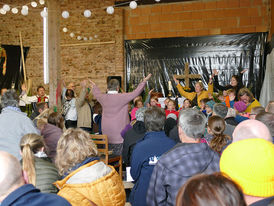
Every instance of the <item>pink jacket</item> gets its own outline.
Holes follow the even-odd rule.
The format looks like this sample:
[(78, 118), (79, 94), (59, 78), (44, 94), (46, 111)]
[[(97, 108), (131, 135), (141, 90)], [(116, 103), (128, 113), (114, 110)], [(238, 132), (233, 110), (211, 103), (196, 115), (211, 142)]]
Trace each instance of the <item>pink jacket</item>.
[(103, 111), (102, 116), (102, 133), (108, 135), (109, 143), (114, 144), (119, 144), (123, 143), (123, 139), (120, 133), (130, 121), (129, 120), (128, 107), (128, 103), (132, 100), (142, 92), (145, 86), (145, 82), (141, 82), (136, 89), (132, 92), (128, 93), (108, 94), (102, 93), (96, 85), (93, 88), (93, 92), (94, 96), (99, 102), (102, 106)]

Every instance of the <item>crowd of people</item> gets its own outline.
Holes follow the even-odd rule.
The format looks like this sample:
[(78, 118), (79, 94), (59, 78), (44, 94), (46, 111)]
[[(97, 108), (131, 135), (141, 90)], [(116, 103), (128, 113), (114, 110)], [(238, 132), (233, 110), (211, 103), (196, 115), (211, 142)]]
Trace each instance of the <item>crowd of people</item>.
[[(266, 108), (263, 108), (250, 91), (241, 82), (241, 76), (245, 71), (240, 72), (240, 76), (232, 76), (230, 85), (222, 86), (218, 83), (218, 73), (215, 69), (208, 85), (208, 91), (200, 81), (196, 83), (194, 92), (186, 91), (177, 78), (173, 78), (179, 92), (184, 99), (183, 104), (179, 105), (177, 99), (167, 98), (163, 109), (158, 100), (159, 94), (151, 90), (145, 100), (141, 94), (151, 77), (151, 73), (143, 79), (134, 91), (121, 94), (119, 81), (115, 79), (109, 80), (106, 92), (102, 92), (93, 81), (87, 79), (81, 82), (79, 96), (73, 83), (65, 84), (61, 93), (62, 105), (60, 111), (53, 111), (43, 86), (37, 87), (37, 95), (31, 97), (26, 94), (27, 90), (23, 84), (21, 95), (11, 89), (1, 92), (0, 135), (0, 205), (106, 205), (121, 206), (128, 202), (133, 206), (200, 205), (248, 205), (257, 206), (274, 204), (274, 101), (270, 101)], [(129, 194), (125, 191), (122, 179), (114, 167), (104, 163), (90, 134), (107, 134), (109, 143), (108, 147), (113, 155), (121, 155), (124, 169), (129, 166), (134, 185)], [(33, 105), (33, 113), (28, 117), (20, 108), (21, 103)]]

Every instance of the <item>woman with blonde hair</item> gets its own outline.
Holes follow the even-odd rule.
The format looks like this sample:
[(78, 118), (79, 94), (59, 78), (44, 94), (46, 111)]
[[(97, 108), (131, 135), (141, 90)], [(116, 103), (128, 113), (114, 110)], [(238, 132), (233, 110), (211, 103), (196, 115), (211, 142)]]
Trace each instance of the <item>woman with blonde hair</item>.
[(42, 136), (32, 133), (31, 134), (27, 134), (23, 136), (20, 142), (20, 146), (22, 158), (22, 169), (26, 172), (28, 177), (29, 183), (35, 186), (43, 192), (50, 193), (57, 193), (57, 188), (51, 184), (60, 178), (60, 177), (56, 168), (50, 161), (50, 160), (44, 152), (45, 146), (44, 140)]
[(97, 205), (120, 206), (125, 205), (125, 193), (122, 181), (120, 177), (114, 168), (101, 162), (97, 156), (97, 148), (88, 133), (78, 128), (74, 129), (70, 128), (64, 132), (58, 142), (57, 147), (56, 165), (59, 171), (59, 174), (63, 176), (63, 179), (54, 183), (60, 190), (58, 194), (68, 200), (73, 205), (91, 205), (91, 202)]

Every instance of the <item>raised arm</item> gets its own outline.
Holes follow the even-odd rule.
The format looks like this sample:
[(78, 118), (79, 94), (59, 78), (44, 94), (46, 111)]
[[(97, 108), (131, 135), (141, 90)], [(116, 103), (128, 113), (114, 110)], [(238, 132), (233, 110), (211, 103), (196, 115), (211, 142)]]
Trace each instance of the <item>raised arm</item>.
[(220, 73), (215, 69), (213, 69), (213, 73), (212, 76), (213, 80), (213, 84), (214, 88), (216, 88), (218, 90), (223, 91), (229, 89), (227, 87), (219, 85), (218, 77), (218, 73)]
[(193, 100), (194, 96), (195, 98), (196, 93), (194, 92), (186, 92), (181, 85), (180, 83), (179, 85), (179, 81), (173, 76), (173, 78), (176, 84), (176, 86), (178, 90), (181, 95), (182, 96), (188, 99)]

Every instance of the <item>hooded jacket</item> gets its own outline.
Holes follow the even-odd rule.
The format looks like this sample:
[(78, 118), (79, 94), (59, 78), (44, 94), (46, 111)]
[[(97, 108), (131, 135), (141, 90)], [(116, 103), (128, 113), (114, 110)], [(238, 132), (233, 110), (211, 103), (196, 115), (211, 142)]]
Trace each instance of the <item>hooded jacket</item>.
[(62, 180), (58, 181), (54, 183), (60, 190), (58, 194), (66, 199), (74, 206), (79, 205), (83, 206), (87, 205), (90, 206), (92, 202), (99, 206), (124, 206), (126, 197), (124, 188), (120, 177), (116, 171), (112, 166), (108, 166), (98, 160), (94, 160), (80, 167), (68, 175)]
[(179, 143), (171, 150), (162, 156), (159, 160), (154, 169), (151, 177), (146, 199), (148, 205), (152, 206), (156, 205), (160, 206), (175, 205), (176, 198), (178, 191), (183, 184), (191, 177), (197, 174), (203, 173), (208, 174), (219, 171), (219, 157), (218, 153), (214, 152), (207, 144), (201, 143)]

